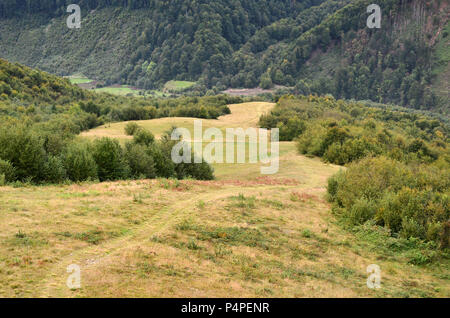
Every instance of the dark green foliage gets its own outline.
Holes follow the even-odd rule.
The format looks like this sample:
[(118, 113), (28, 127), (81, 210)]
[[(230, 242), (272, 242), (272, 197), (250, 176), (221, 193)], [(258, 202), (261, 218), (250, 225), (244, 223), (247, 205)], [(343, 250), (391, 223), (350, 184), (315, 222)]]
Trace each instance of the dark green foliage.
[(80, 108), (87, 113), (95, 114), (96, 116), (100, 116), (101, 112), (101, 110), (99, 106), (95, 104), (91, 101), (90, 101), (86, 104), (82, 102), (80, 104)]
[[(368, 0), (313, 0), (293, 1), (289, 0), (183, 1), (125, 1), (87, 0), (71, 1), (81, 5), (84, 26), (79, 30), (68, 30), (65, 24), (67, 1), (36, 0), (32, 1), (7, 1), (0, 4), (0, 40), (3, 56), (62, 75), (72, 74), (80, 71), (92, 78), (112, 83), (133, 85), (147, 89), (160, 88), (169, 80), (188, 80), (198, 82), (193, 89), (194, 93), (218, 92), (228, 87), (257, 87), (270, 88), (275, 85), (294, 86), (296, 92), (302, 94), (332, 94), (337, 98), (364, 100), (403, 105), (418, 109), (435, 109), (447, 113), (448, 97), (445, 87), (438, 82), (440, 78), (446, 78), (448, 65), (446, 38), (448, 32), (446, 11), (440, 8), (441, 1), (393, 0), (380, 0), (376, 3), (383, 9), (382, 29), (369, 29), (366, 25)], [(137, 107), (124, 107), (114, 109), (122, 120), (137, 120), (154, 115), (155, 109)], [(101, 114), (101, 104), (80, 103), (81, 110), (92, 114)], [(12, 89), (9, 83), (4, 84), (0, 75), (0, 92), (10, 97)], [(214, 114), (199, 108), (194, 111), (202, 117), (214, 118)], [(30, 78), (30, 84), (39, 79)]]
[(126, 135), (131, 136), (133, 136), (140, 127), (137, 123), (133, 122), (129, 122), (131, 123), (127, 123), (124, 130), (125, 130)]
[(159, 142), (151, 145), (148, 150), (154, 161), (154, 162), (158, 177), (169, 178), (175, 178), (176, 176), (175, 167), (175, 163), (171, 160), (170, 153), (170, 148), (166, 146), (164, 142)]
[(123, 155), (123, 151), (120, 145), (117, 140), (112, 139), (105, 137), (98, 140), (94, 141), (92, 149), (93, 152), (92, 155), (97, 165), (98, 173), (98, 177), (100, 181), (109, 181), (128, 178), (129, 172), (129, 168), (127, 164)]
[(436, 242), (438, 244), (447, 240), (445, 227), (450, 217), (450, 169), (440, 169), (424, 165), (409, 165), (383, 157), (377, 158), (367, 158), (350, 165), (348, 170), (344, 171), (330, 179), (328, 189), (329, 198), (334, 204), (334, 211), (339, 215), (355, 225), (374, 220), (378, 225), (387, 227), (392, 234), (406, 239), (413, 238)]
[(0, 159), (0, 176), (3, 175), (4, 179), (3, 178), (3, 182), (11, 182), (15, 181), (16, 177), (15, 169), (12, 164), (8, 161), (7, 161)]
[(286, 123), (282, 122), (280, 122), (277, 126), (278, 129), (279, 127), (279, 135), (280, 141), (290, 141), (301, 135), (306, 128), (306, 126), (304, 122), (297, 117), (292, 117), (294, 118), (289, 118)]
[(191, 164), (181, 163), (175, 165), (175, 169), (176, 175), (178, 179), (182, 179), (191, 178), (199, 180), (210, 180), (214, 179), (214, 171), (212, 167), (207, 163), (203, 161), (202, 163), (194, 163), (194, 156), (192, 156)]
[(43, 146), (43, 140), (25, 127), (21, 126), (17, 127), (11, 127), (0, 129), (0, 159), (8, 161), (14, 166), (16, 179), (23, 180), (30, 179), (34, 181), (39, 181), (46, 177), (42, 174), (46, 156)]
[(171, 148), (174, 144), (167, 135), (158, 143), (152, 133), (133, 123), (127, 124), (127, 131), (134, 136), (133, 143), (123, 149), (116, 140), (105, 138), (92, 143), (88, 141), (81, 143), (73, 137), (82, 131), (96, 126), (106, 121), (130, 119), (147, 119), (166, 116), (200, 116), (206, 118), (214, 118), (231, 112), (226, 104), (243, 102), (241, 98), (231, 97), (225, 95), (202, 97), (184, 97), (173, 99), (138, 99), (95, 94), (82, 90), (66, 81), (48, 74), (4, 61), (0, 59), (0, 78), (5, 78), (3, 86), (6, 98), (0, 101), (0, 119), (2, 123), (0, 130), (0, 167), (1, 183), (19, 181), (38, 183), (58, 183), (66, 181), (113, 180), (128, 178), (152, 178), (156, 176), (172, 178), (194, 178), (213, 179), (212, 170), (207, 164), (185, 164), (176, 166), (171, 159)]
[[(193, 117), (213, 119), (230, 112), (228, 104), (242, 103), (242, 98), (223, 95), (202, 97), (184, 97), (164, 99), (124, 97), (105, 94), (95, 94), (71, 84), (67, 80), (17, 64), (8, 63), (7, 61), (0, 59), (0, 119), (4, 116), (17, 118), (23, 122), (30, 121), (40, 126), (40, 130), (45, 130), (44, 139), (49, 145), (49, 151), (55, 155), (55, 150), (50, 148), (56, 146), (53, 142), (61, 141), (61, 137), (65, 138), (100, 125), (106, 122), (119, 121), (144, 120), (165, 117)], [(51, 136), (56, 133), (56, 137)]]
[(154, 160), (148, 148), (144, 145), (133, 143), (127, 143), (125, 149), (125, 159), (127, 163), (130, 168), (131, 176), (133, 178), (153, 178), (156, 176), (156, 172)]
[(66, 180), (67, 174), (62, 158), (50, 155), (44, 164), (43, 170), (44, 172), (44, 180), (51, 183), (60, 183)]
[(77, 181), (93, 180), (97, 179), (97, 166), (95, 161), (92, 155), (92, 151), (87, 143), (71, 143), (63, 153), (63, 158), (64, 166), (67, 172), (67, 175), (70, 180)]
[(432, 163), (444, 159), (447, 150), (449, 127), (447, 123), (408, 110), (391, 107), (368, 107), (360, 103), (346, 102), (329, 97), (296, 97), (288, 95), (280, 98), (276, 106), (270, 114), (261, 116), (259, 126), (267, 128), (280, 127), (280, 141), (297, 139), (297, 146), (300, 153), (320, 157), (329, 162), (342, 165), (355, 161), (368, 156), (377, 156), (382, 154), (406, 162), (413, 162)]
[(133, 139), (133, 141), (137, 144), (143, 145), (146, 146), (150, 146), (153, 142), (154, 144), (155, 139), (154, 135), (149, 131), (143, 128), (139, 128), (139, 130), (138, 128), (134, 134)]
[[(10, 1), (0, 4), (0, 18), (7, 20), (4, 25), (0, 24), (1, 39), (7, 43), (13, 40), (12, 29), (5, 33), (3, 27), (12, 23), (16, 25), (26, 17), (31, 20), (22, 31), (28, 35), (38, 25), (48, 25), (47, 36), (52, 39), (51, 43), (41, 38), (27, 41), (27, 50), (14, 50), (21, 62), (31, 62), (33, 67), (39, 67), (55, 73), (67, 73), (82, 72), (88, 76), (96, 77), (110, 83), (121, 82), (147, 88), (163, 84), (171, 79), (199, 80), (199, 86), (211, 86), (212, 82), (219, 84), (221, 78), (235, 71), (236, 65), (232, 64), (233, 54), (249, 40), (256, 31), (280, 19), (296, 16), (302, 10), (321, 3), (326, 0), (293, 1), (289, 0), (239, 0), (233, 1), (219, 0), (213, 1), (203, 0), (192, 2), (181, 0), (167, 2), (159, 0), (143, 1), (75, 0), (71, 2), (65, 1), (33, 0), (28, 3), (21, 1)], [(67, 36), (67, 28), (64, 22), (67, 16), (65, 3), (79, 3), (81, 8), (83, 17), (83, 27)], [(290, 33), (289, 29), (275, 29), (270, 33), (279, 39)], [(257, 85), (259, 82), (254, 74), (245, 81), (250, 85)], [(91, 48), (85, 51), (80, 49), (80, 45)], [(43, 59), (42, 64), (36, 61)], [(103, 44), (110, 49), (105, 50)], [(42, 53), (48, 50), (49, 54)]]

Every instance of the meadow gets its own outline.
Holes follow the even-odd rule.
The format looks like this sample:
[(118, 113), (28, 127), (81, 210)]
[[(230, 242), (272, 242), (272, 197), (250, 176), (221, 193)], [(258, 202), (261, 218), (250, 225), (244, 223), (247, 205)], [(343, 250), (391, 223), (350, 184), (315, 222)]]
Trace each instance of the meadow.
[[(41, 297), (450, 297), (448, 259), (424, 265), (416, 265), (411, 261), (418, 251), (414, 247), (400, 244), (380, 228), (366, 224), (349, 231), (335, 218), (326, 199), (327, 179), (344, 168), (299, 154), (295, 142), (280, 142), (280, 172), (272, 176), (261, 176), (258, 164), (214, 164), (216, 180), (208, 181), (164, 179), (108, 182), (101, 183), (87, 182), (49, 186), (21, 185), (0, 187), (0, 296)], [(203, 120), (204, 127), (256, 127), (260, 116), (273, 108), (275, 104), (258, 102), (230, 105), (231, 114), (220, 117), (216, 120)], [(159, 136), (173, 125), (192, 129), (194, 118), (164, 118), (136, 122)], [(106, 124), (81, 134), (79, 138), (115, 137), (124, 142), (129, 139), (124, 132), (126, 122)], [(81, 288), (71, 290), (66, 286), (67, 268), (71, 263), (81, 266)], [(366, 284), (368, 276), (366, 269), (372, 263), (381, 267), (381, 289), (369, 289)]]
[(139, 89), (132, 87), (128, 85), (114, 85), (102, 87), (95, 87), (96, 81), (89, 78), (81, 74), (75, 74), (77, 75), (67, 76), (71, 84), (83, 86), (81, 87), (91, 89), (98, 93), (106, 93), (119, 96), (130, 96), (143, 97), (147, 96), (160, 98), (161, 97), (166, 97), (172, 93), (181, 93), (193, 87), (197, 83), (188, 81), (168, 81), (161, 90), (147, 90)]

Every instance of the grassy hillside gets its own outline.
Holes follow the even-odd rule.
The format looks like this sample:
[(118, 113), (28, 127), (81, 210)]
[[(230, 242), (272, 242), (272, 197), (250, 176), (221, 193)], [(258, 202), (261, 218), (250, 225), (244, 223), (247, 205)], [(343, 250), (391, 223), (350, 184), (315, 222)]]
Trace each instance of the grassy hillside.
[[(230, 167), (226, 165), (215, 165), (217, 181), (169, 180), (165, 179), (78, 184), (59, 186), (0, 187), (0, 234), (1, 245), (7, 247), (0, 252), (0, 296), (80, 297), (336, 297), (448, 297), (450, 293), (447, 282), (450, 269), (448, 258), (425, 265), (412, 265), (421, 253), (432, 253), (425, 246), (405, 244), (375, 226), (367, 225), (355, 228), (353, 233), (346, 231), (329, 212), (330, 207), (325, 198), (327, 179), (343, 168), (299, 155), (293, 142), (283, 142), (281, 146), (280, 173), (271, 177), (260, 177), (257, 165), (246, 164)], [(244, 128), (254, 126), (261, 114), (273, 108), (272, 103), (230, 105), (232, 114), (219, 118), (217, 125), (240, 125)], [(374, 290), (366, 288), (367, 266), (376, 263), (382, 268), (382, 289)], [(82, 273), (82, 289), (70, 290), (66, 287), (67, 267), (71, 264), (80, 264)], [(117, 138), (121, 127), (100, 127), (88, 133), (85, 137), (107, 134)], [(156, 134), (169, 124), (158, 119), (138, 123), (151, 129)], [(174, 119), (175, 124), (195, 120), (194, 119)]]

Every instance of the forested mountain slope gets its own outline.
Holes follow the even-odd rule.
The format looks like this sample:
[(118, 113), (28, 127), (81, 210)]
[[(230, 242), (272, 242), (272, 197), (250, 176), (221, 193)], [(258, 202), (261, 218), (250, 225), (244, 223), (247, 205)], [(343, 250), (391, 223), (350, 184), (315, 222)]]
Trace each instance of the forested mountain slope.
[[(0, 12), (3, 17), (0, 28), (2, 52), (2, 57), (35, 66), (60, 75), (81, 71), (87, 75), (115, 82), (126, 82), (149, 88), (175, 78), (195, 80), (208, 70), (213, 74), (228, 64), (233, 52), (241, 47), (257, 30), (278, 20), (293, 15), (314, 4), (319, 4), (325, 0), (293, 1), (289, 0), (267, 1), (246, 0), (232, 1), (187, 1), (183, 0), (169, 1), (65, 1), (69, 3), (79, 3), (82, 11), (82, 27), (78, 30), (67, 29), (64, 1), (39, 0), (20, 5), (26, 1), (9, 1), (10, 5), (4, 4)], [(14, 2), (17, 8), (12, 10)]]
[[(0, 56), (61, 75), (68, 75), (81, 72), (90, 77), (111, 83), (132, 84), (146, 89), (157, 87), (172, 79), (197, 81), (199, 86), (219, 90), (229, 87), (269, 87), (276, 84), (296, 87), (297, 92), (304, 94), (331, 94), (337, 98), (364, 99), (385, 103), (393, 103), (420, 109), (433, 109), (448, 113), (448, 78), (449, 70), (448, 27), (449, 7), (447, 1), (395, 0), (377, 0), (382, 10), (381, 29), (367, 29), (367, 6), (374, 1), (364, 0), (290, 0), (264, 1), (248, 0), (184, 1), (105, 1), (7, 0), (0, 3)], [(82, 28), (71, 30), (66, 27), (66, 3), (79, 3), (82, 11)]]

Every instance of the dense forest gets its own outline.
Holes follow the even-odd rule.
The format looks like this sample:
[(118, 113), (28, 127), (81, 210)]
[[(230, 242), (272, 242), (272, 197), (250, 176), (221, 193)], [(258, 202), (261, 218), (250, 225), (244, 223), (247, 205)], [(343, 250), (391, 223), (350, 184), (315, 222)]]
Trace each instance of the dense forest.
[[(371, 0), (351, 0), (205, 1), (68, 1), (45, 0), (31, 1), (9, 1), (0, 4), (0, 54), (6, 58), (61, 75), (68, 75), (81, 72), (92, 78), (103, 80), (109, 84), (116, 83), (134, 85), (147, 89), (160, 87), (166, 82), (173, 79), (194, 81), (205, 91), (211, 88), (218, 92), (229, 87), (257, 87), (270, 88), (275, 85), (291, 86), (299, 94), (330, 94), (337, 98), (354, 99), (397, 104), (419, 109), (432, 109), (448, 114), (448, 88), (442, 86), (442, 80), (448, 78), (448, 25), (449, 9), (447, 1), (391, 0), (378, 0), (382, 13), (382, 29), (368, 29), (366, 9)], [(65, 5), (69, 2), (79, 3), (82, 10), (82, 27), (78, 30), (69, 30), (65, 24)]]

